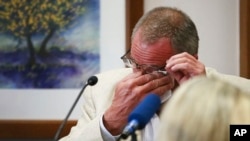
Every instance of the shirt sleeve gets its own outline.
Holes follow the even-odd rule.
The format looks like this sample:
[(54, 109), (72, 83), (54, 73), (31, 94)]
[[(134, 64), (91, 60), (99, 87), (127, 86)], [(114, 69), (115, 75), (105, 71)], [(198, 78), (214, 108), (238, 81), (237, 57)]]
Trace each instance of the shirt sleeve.
[(120, 135), (115, 136), (111, 135), (111, 134), (105, 127), (103, 123), (103, 115), (102, 118), (101, 117), (99, 123), (100, 121), (100, 129), (102, 137), (104, 141), (116, 141), (119, 137)]

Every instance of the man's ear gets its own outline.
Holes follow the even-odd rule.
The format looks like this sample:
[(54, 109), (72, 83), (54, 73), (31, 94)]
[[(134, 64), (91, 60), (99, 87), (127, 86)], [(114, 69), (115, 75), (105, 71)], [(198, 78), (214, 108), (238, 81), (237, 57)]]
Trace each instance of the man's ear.
[(198, 61), (198, 55), (196, 54), (192, 56), (194, 56)]

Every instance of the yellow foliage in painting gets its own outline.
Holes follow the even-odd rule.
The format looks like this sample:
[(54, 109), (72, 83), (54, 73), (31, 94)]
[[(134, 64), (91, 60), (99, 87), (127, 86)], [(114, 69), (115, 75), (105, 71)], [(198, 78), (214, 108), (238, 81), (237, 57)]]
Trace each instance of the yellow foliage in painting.
[(0, 9), (0, 25), (6, 27), (0, 30), (5, 30), (12, 33), (16, 36), (24, 36), (28, 34), (35, 34), (35, 32), (39, 32), (48, 33), (52, 28), (56, 28), (58, 30), (64, 30), (63, 28), (70, 24), (76, 18), (80, 15), (84, 13), (85, 9), (84, 4), (85, 0), (0, 0), (0, 7), (4, 7)]
[(22, 11), (18, 10), (17, 13), (18, 13), (18, 17), (24, 17), (24, 13)]
[(9, 13), (2, 11), (0, 11), (0, 18), (3, 19), (8, 19), (9, 17)]
[(31, 25), (34, 23), (33, 17), (30, 17), (28, 21), (28, 24)]

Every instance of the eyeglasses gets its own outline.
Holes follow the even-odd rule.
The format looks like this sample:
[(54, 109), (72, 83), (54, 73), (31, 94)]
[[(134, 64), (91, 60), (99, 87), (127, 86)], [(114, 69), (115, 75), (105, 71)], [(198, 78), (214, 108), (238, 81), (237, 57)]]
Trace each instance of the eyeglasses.
[(133, 68), (135, 68), (144, 72), (148, 74), (156, 71), (157, 72), (158, 72), (162, 73), (166, 75), (167, 73), (165, 69), (165, 66), (161, 67), (156, 66), (152, 65), (143, 64), (139, 64), (131, 57), (129, 57), (130, 52), (130, 48), (122, 57), (121, 55), (121, 58), (123, 61), (126, 67)]

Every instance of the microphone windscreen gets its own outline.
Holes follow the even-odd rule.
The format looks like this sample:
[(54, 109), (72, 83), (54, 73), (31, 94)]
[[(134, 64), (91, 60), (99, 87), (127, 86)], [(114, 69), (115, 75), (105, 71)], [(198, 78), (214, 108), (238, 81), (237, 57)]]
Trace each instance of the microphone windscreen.
[(128, 122), (133, 121), (131, 120), (136, 120), (139, 124), (139, 125), (138, 129), (143, 129), (145, 126), (150, 120), (156, 112), (160, 107), (161, 105), (161, 101), (159, 96), (155, 94), (148, 94), (139, 104), (131, 113), (128, 118)]
[(93, 86), (94, 85), (98, 82), (98, 78), (96, 76), (92, 76), (88, 79), (87, 83), (89, 83), (87, 84)]

